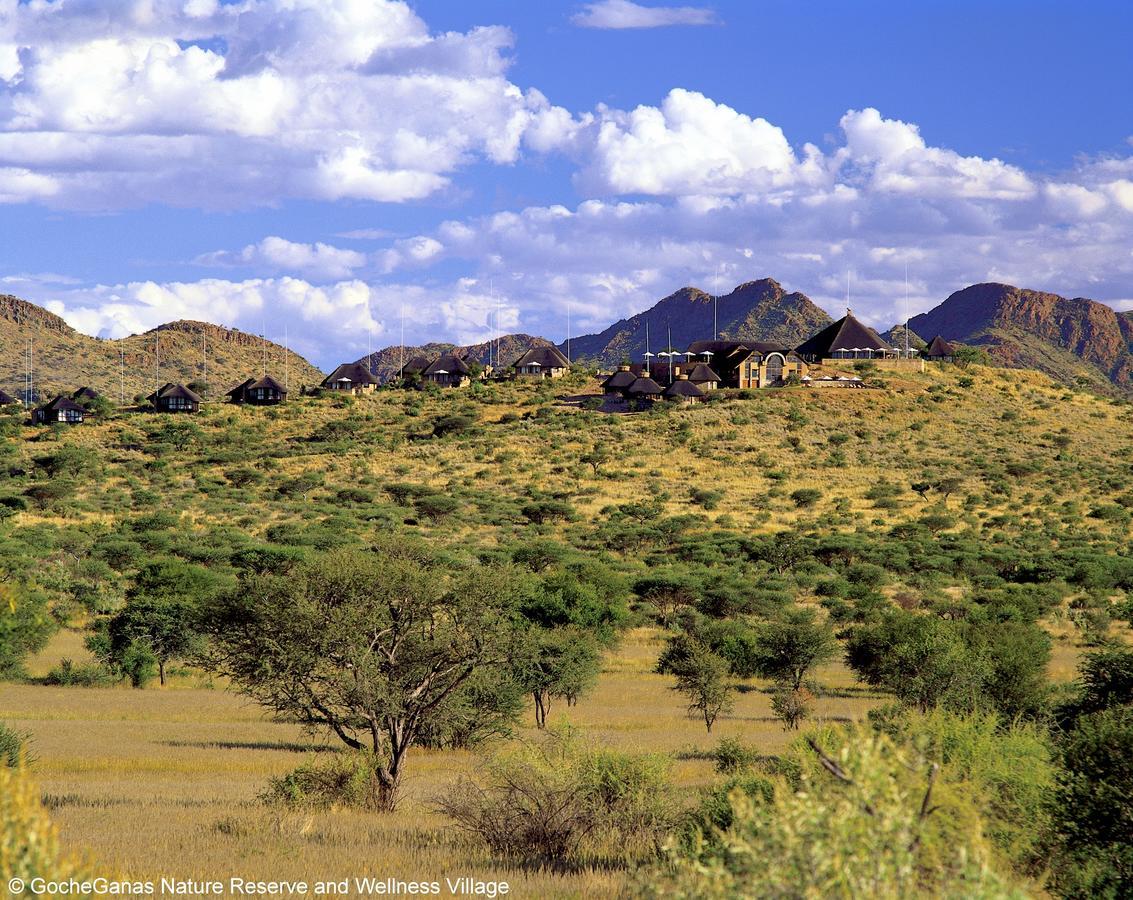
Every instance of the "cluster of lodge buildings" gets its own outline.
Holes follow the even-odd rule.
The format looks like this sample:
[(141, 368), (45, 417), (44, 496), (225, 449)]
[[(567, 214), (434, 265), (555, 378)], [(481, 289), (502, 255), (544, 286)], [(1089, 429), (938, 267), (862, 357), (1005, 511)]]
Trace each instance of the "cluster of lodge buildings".
[[(569, 374), (571, 363), (559, 350), (552, 346), (540, 346), (529, 349), (502, 373), (495, 373), (490, 366), (470, 365), (468, 359), (449, 352), (432, 359), (419, 354), (406, 360), (399, 371), (399, 379), (405, 383), (433, 384), (443, 387), (463, 387), (478, 378), (498, 377), (541, 380), (558, 378)], [(372, 392), (379, 384), (379, 380), (364, 362), (343, 363), (322, 381), (321, 388), (328, 390), (362, 394)]]
[[(765, 388), (797, 383), (813, 387), (862, 388), (863, 382), (858, 376), (812, 375), (812, 367), (858, 360), (892, 361), (899, 369), (911, 364), (923, 368), (923, 360), (952, 362), (956, 350), (938, 334), (923, 351), (896, 349), (848, 311), (846, 315), (793, 349), (780, 344), (755, 341), (702, 340), (691, 343), (685, 351), (646, 352), (644, 363), (623, 364), (603, 381), (603, 392), (642, 404), (656, 401), (697, 402), (717, 388)], [(462, 387), (476, 378), (556, 379), (569, 373), (571, 363), (557, 348), (547, 345), (529, 349), (501, 374), (449, 352), (432, 359), (417, 355), (404, 363), (399, 374), (402, 383)], [(81, 424), (100, 394), (86, 386), (69, 395), (61, 395), (32, 410), (34, 424)], [(249, 378), (226, 393), (229, 403), (271, 406), (287, 400), (288, 388), (266, 373), (260, 379)], [(373, 392), (380, 382), (363, 362), (341, 364), (321, 382), (322, 389), (360, 394)], [(162, 413), (198, 412), (203, 398), (184, 384), (167, 383), (147, 397), (154, 410)], [(0, 407), (20, 402), (0, 390)]]
[[(81, 424), (91, 411), (94, 401), (100, 400), (100, 395), (90, 387), (83, 387), (69, 395), (60, 395), (31, 411), (32, 424)], [(155, 413), (198, 413), (203, 400), (198, 393), (183, 384), (169, 382), (146, 397)], [(283, 402), (288, 394), (287, 388), (270, 375), (257, 379), (249, 378), (227, 393), (230, 402), (268, 405)], [(0, 390), (0, 407), (20, 402)]]
[[(863, 383), (860, 377), (831, 375), (811, 376), (811, 367), (857, 360), (893, 361), (901, 368), (911, 365), (921, 368), (924, 360), (953, 361), (954, 347), (937, 335), (924, 351), (895, 349), (873, 329), (858, 320), (848, 309), (847, 314), (793, 349), (781, 344), (755, 341), (702, 340), (693, 342), (684, 352), (669, 349), (658, 354), (646, 353), (645, 363), (623, 365), (602, 383), (606, 395), (619, 395), (630, 401), (641, 403), (664, 399), (680, 402), (695, 402), (705, 399), (708, 392), (718, 388), (767, 388), (795, 383), (815, 387), (861, 388)], [(657, 358), (660, 363), (651, 365), (651, 358)]]

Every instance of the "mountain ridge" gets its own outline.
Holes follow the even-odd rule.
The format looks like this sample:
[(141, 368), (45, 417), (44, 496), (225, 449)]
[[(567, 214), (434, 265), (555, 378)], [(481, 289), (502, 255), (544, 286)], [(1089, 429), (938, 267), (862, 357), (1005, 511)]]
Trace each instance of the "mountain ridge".
[(188, 382), (201, 380), (205, 373), (207, 348), (208, 399), (221, 399), (226, 391), (246, 378), (262, 373), (266, 347), (269, 372), (282, 380), (289, 375), (292, 388), (317, 385), (324, 375), (302, 356), (255, 335), (211, 323), (180, 319), (121, 339), (95, 338), (79, 332), (49, 310), (12, 295), (0, 295), (0, 386), (14, 397), (22, 394), (24, 387), (24, 349), (29, 338), (34, 350), (33, 374), (36, 393), (41, 402), (87, 385), (115, 400), (152, 392), (159, 382)]
[(470, 361), (485, 365), (498, 356), (504, 369), (509, 367), (526, 351), (537, 346), (553, 346), (551, 341), (543, 337), (522, 333), (511, 333), (489, 341), (466, 345), (461, 345), (445, 342), (432, 342), (421, 345), (409, 346), (394, 345), (380, 349), (355, 361), (367, 366), (375, 376), (384, 381), (398, 376), (403, 360), (407, 363), (415, 356), (422, 355), (431, 360), (443, 354), (454, 353)]
[[(617, 364), (626, 358), (637, 361), (646, 350), (646, 327), (648, 323), (650, 348), (664, 349), (671, 328), (673, 346), (683, 348), (697, 339), (712, 338), (714, 329), (722, 339), (777, 342), (792, 348), (834, 320), (801, 292), (786, 292), (775, 279), (764, 278), (743, 283), (713, 301), (713, 296), (695, 287), (686, 286), (663, 298), (648, 309), (614, 323), (600, 332), (571, 338), (571, 348), (573, 357), (609, 366)], [(565, 350), (565, 340), (557, 346)]]
[(1133, 391), (1133, 318), (1089, 298), (1067, 298), (1060, 295), (993, 282), (969, 286), (953, 293), (935, 308), (910, 319), (909, 327), (927, 340), (940, 333), (947, 340), (984, 347), (995, 361), (1009, 367), (1038, 369), (1067, 384), (1087, 384), (1111, 390)]

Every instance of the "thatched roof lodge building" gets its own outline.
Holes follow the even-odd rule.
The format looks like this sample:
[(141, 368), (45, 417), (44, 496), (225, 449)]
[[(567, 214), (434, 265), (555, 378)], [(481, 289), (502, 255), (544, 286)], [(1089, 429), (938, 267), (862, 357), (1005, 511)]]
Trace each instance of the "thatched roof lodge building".
[(542, 379), (562, 377), (570, 373), (570, 363), (563, 353), (553, 346), (541, 346), (532, 348), (522, 355), (513, 365), (516, 378), (531, 378)]
[(626, 390), (625, 395), (628, 400), (643, 403), (650, 403), (661, 399), (664, 390), (651, 376), (638, 376)]
[(461, 387), (471, 383), (472, 373), (470, 368), (464, 360), (452, 354), (444, 354), (430, 364), (423, 372), (423, 379), (427, 382), (439, 385), (443, 387)]
[(922, 358), (934, 361), (952, 362), (955, 356), (955, 347), (940, 335), (936, 335), (922, 353)]
[(376, 389), (378, 381), (365, 365), (359, 362), (341, 364), (321, 382), (321, 387), (327, 390), (348, 392), (356, 395), (370, 393)]
[(199, 411), (202, 398), (194, 392), (182, 384), (167, 383), (160, 389), (147, 397), (156, 412), (173, 413), (183, 412), (194, 413)]
[(84, 386), (79, 388), (71, 394), (71, 399), (77, 403), (84, 406), (98, 401), (103, 396), (89, 386)]
[(825, 328), (793, 350), (800, 358), (809, 363), (820, 363), (825, 360), (843, 361), (848, 360), (897, 358), (901, 353), (882, 339), (877, 332), (854, 317), (849, 308), (846, 315)]
[(620, 365), (616, 371), (606, 378), (602, 385), (603, 393), (608, 395), (613, 394), (624, 395), (630, 386), (636, 381), (638, 376), (632, 372), (630, 365)]
[(13, 397), (2, 390), (0, 390), (0, 407), (16, 404), (18, 401)]
[(703, 402), (706, 398), (705, 392), (690, 380), (689, 376), (681, 374), (663, 392), (663, 396), (666, 400), (683, 403)]
[(48, 403), (36, 408), (32, 414), (32, 423), (37, 424), (81, 424), (87, 411), (68, 397), (58, 396)]
[(721, 378), (708, 364), (701, 362), (694, 365), (688, 375), (688, 381), (695, 385), (703, 391), (715, 390), (719, 385)]
[(280, 382), (268, 374), (257, 380), (250, 378), (235, 387), (226, 394), (230, 402), (235, 404), (272, 405), (287, 401), (288, 391)]
[(425, 355), (415, 355), (404, 363), (400, 371), (400, 377), (404, 380), (420, 379), (430, 364), (430, 360)]

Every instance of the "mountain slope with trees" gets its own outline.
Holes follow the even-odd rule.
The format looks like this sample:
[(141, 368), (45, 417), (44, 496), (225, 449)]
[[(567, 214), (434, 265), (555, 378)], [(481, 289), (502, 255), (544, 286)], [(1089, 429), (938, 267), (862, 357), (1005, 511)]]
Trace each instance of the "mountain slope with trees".
[(1051, 293), (1019, 288), (1006, 284), (982, 283), (955, 292), (933, 310), (910, 319), (909, 327), (927, 340), (940, 333), (947, 340), (982, 346), (996, 362), (1015, 368), (1035, 368), (1066, 384), (1083, 384), (1111, 392), (1115, 387), (1126, 393), (1133, 390), (1133, 318), (1099, 302), (1084, 298), (1067, 298)]
[(398, 345), (387, 347), (362, 357), (357, 361), (368, 367), (378, 378), (384, 381), (398, 376), (403, 362), (407, 363), (418, 355), (431, 360), (443, 354), (453, 353), (472, 362), (486, 365), (491, 361), (494, 365), (497, 357), (503, 369), (509, 368), (525, 351), (538, 346), (551, 346), (552, 342), (544, 338), (523, 333), (503, 335), (497, 340), (467, 345), (459, 345), (442, 342), (432, 342), (421, 345), (402, 347)]
[(266, 362), (268, 371), (280, 380), (289, 379), (292, 389), (319, 383), (324, 375), (301, 356), (274, 343), (241, 331), (198, 321), (176, 321), (137, 335), (115, 340), (90, 337), (72, 328), (60, 317), (34, 304), (5, 294), (0, 297), (0, 387), (15, 397), (23, 391), (25, 346), (30, 339), (34, 352), (34, 380), (36, 393), (43, 399), (87, 385), (117, 401), (123, 394), (128, 402), (137, 394), (148, 394), (163, 382), (208, 382), (207, 398), (216, 399), (248, 377), (262, 373)]

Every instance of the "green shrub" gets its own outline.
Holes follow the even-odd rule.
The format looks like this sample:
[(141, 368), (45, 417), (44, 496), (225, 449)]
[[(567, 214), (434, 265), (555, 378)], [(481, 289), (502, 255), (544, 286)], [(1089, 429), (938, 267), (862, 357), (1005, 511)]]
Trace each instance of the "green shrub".
[(912, 745), (859, 727), (851, 730), (830, 730), (816, 737), (824, 758), (798, 744), (781, 767), (788, 775), (772, 779), (770, 791), (756, 780), (753, 791), (733, 787), (727, 798), (727, 810), (713, 809), (700, 819), (724, 820), (725, 825), (706, 824), (689, 836), (668, 842), (666, 863), (643, 874), (637, 886), (646, 897), (711, 898), (758, 897), (997, 897), (1017, 895), (1007, 880), (991, 869), (995, 856), (985, 836), (974, 785), (941, 768)]
[(75, 665), (72, 659), (64, 658), (59, 665), (51, 670), (44, 679), (46, 684), (58, 686), (101, 687), (113, 685), (121, 679), (104, 666), (96, 663), (91, 663)]
[(576, 513), (572, 505), (565, 501), (549, 499), (536, 501), (523, 506), (521, 510), (522, 515), (533, 523), (539, 524), (557, 520), (570, 520), (576, 517)]
[(0, 768), (15, 768), (23, 762), (30, 763), (31, 761), (28, 757), (27, 744), (28, 734), (17, 732), (0, 721)]
[(331, 755), (328, 760), (311, 761), (282, 776), (269, 779), (268, 787), (260, 797), (264, 802), (308, 809), (321, 809), (339, 807), (357, 807), (366, 808), (375, 806), (378, 788), (373, 757), (365, 753), (352, 752)]
[(746, 745), (734, 738), (723, 738), (717, 744), (712, 753), (716, 772), (723, 774), (730, 775), (752, 768), (760, 759), (760, 755), (756, 749)]
[(559, 868), (578, 864), (581, 860), (640, 861), (653, 855), (674, 817), (667, 777), (667, 763), (661, 756), (634, 756), (593, 746), (568, 729), (551, 731), (542, 742), (506, 749), (489, 760), (477, 779), (462, 779), (437, 804), (460, 829), (485, 844), (493, 853), (527, 863)]
[(1064, 768), (1051, 807), (1055, 822), (1055, 859), (1052, 866), (1054, 887), (1061, 896), (1113, 900), (1133, 896), (1133, 796), (1133, 706), (1113, 708), (1083, 716), (1061, 742), (1060, 750)]
[(456, 512), (460, 505), (458, 499), (445, 494), (427, 494), (416, 498), (414, 505), (419, 515), (433, 522), (439, 522)]
[(819, 490), (814, 488), (801, 488), (794, 491), (790, 494), (790, 499), (794, 502), (797, 507), (802, 508), (813, 506), (821, 499), (823, 493)]

